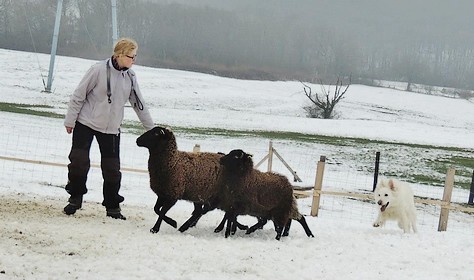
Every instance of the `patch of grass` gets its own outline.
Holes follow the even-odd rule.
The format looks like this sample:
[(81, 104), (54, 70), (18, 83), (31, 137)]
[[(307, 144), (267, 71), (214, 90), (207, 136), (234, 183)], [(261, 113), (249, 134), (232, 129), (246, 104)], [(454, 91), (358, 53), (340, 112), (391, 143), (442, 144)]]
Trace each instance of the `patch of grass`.
[(54, 108), (54, 107), (46, 105), (41, 105), (21, 104), (1, 102), (0, 103), (0, 111), (15, 113), (32, 115), (45, 117), (58, 118), (64, 118), (64, 115), (46, 111), (35, 110), (34, 108), (41, 108), (50, 109)]
[(414, 174), (411, 179), (406, 180), (411, 183), (416, 183), (434, 186), (443, 187), (444, 185), (444, 179), (436, 178), (432, 176), (428, 176), (423, 174)]
[(453, 161), (455, 165), (459, 165), (464, 166), (470, 169), (474, 169), (474, 158), (469, 157), (453, 156), (451, 159), (452, 163)]
[(458, 179), (456, 181), (456, 185), (464, 189), (470, 189), (473, 173), (474, 165), (474, 158), (461, 156), (457, 155), (450, 155), (437, 160), (438, 161), (430, 162), (429, 164), (431, 168), (441, 174), (445, 174), (448, 166), (455, 169), (455, 175)]
[[(292, 132), (276, 131), (242, 131), (222, 129), (212, 128), (194, 128), (172, 127), (177, 132), (190, 133), (194, 134), (211, 135), (230, 137), (254, 137), (281, 140), (285, 140), (297, 142), (304, 142), (343, 146), (354, 146), (370, 144), (393, 145), (424, 149), (438, 149), (446, 151), (465, 151), (465, 149), (453, 147), (441, 147), (430, 145), (425, 145), (405, 143), (401, 143), (385, 141), (359, 138), (343, 137), (330, 136)], [(474, 152), (473, 150), (469, 152)]]
[(454, 167), (455, 168), (461, 166), (466, 168), (467, 169), (474, 169), (474, 158), (455, 155), (453, 155), (439, 160), (438, 163), (442, 163), (446, 165), (450, 165)]
[[(246, 138), (251, 137), (279, 140), (285, 140), (297, 142), (303, 142), (324, 144), (340, 146), (353, 146), (369, 144), (394, 145), (425, 149), (438, 149), (446, 151), (467, 151), (466, 149), (454, 147), (442, 147), (430, 145), (426, 145), (394, 142), (368, 139), (360, 138), (342, 137), (311, 134), (293, 132), (277, 131), (240, 130), (234, 130), (215, 128), (191, 128), (175, 126), (171, 128), (177, 133), (195, 134), (209, 136), (217, 136), (237, 138), (242, 137)], [(135, 131), (142, 130), (141, 125), (138, 123), (135, 125), (130, 124), (130, 128), (135, 128)], [(474, 149), (466, 152), (473, 153)]]
[[(373, 156), (373, 151), (381, 151), (386, 162), (395, 162), (395, 165), (386, 168), (383, 175), (397, 177), (413, 183), (418, 183), (436, 186), (443, 186), (447, 168), (451, 166), (456, 169), (456, 186), (469, 190), (474, 166), (474, 149), (465, 149), (453, 147), (444, 147), (384, 141), (359, 138), (329, 136), (303, 133), (279, 131), (237, 130), (214, 128), (184, 127), (174, 126), (172, 128), (176, 134), (187, 134), (195, 136), (209, 137), (211, 136), (229, 138), (261, 138), (279, 141), (289, 141), (297, 143), (308, 143), (326, 145), (338, 147), (352, 147), (361, 152), (357, 155), (349, 153), (346, 157), (357, 157), (365, 162)], [(0, 111), (56, 118), (64, 118), (64, 115), (50, 112), (37, 110), (34, 108), (51, 109), (55, 107), (44, 105), (19, 104), (0, 102)], [(400, 154), (412, 154), (413, 160), (411, 164), (426, 167), (422, 174), (409, 174), (410, 166), (405, 171), (394, 168)], [(121, 127), (129, 133), (140, 135), (145, 131), (139, 121), (125, 121)], [(364, 170), (371, 168), (364, 165), (357, 169)]]

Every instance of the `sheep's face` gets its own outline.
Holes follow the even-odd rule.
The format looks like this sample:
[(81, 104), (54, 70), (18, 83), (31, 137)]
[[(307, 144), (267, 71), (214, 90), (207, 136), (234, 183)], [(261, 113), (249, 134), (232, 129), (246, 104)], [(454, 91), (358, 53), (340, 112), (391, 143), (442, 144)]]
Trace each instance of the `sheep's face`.
[(248, 154), (243, 151), (239, 149), (235, 149), (237, 150), (233, 150), (226, 155), (220, 158), (220, 164), (227, 168), (228, 169), (233, 171), (242, 170), (253, 169), (253, 164), (252, 155)]
[(149, 149), (159, 146), (162, 146), (163, 142), (166, 142), (173, 138), (173, 133), (170, 129), (162, 127), (157, 126), (141, 135), (141, 136), (137, 138), (136, 142), (139, 147), (145, 147)]

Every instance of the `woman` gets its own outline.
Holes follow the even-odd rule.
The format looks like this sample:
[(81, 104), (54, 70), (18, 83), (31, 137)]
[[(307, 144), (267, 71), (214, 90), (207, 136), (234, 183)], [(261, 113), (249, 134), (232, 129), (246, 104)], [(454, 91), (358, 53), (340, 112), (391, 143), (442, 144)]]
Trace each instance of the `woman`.
[(153, 122), (149, 112), (143, 101), (134, 72), (130, 69), (133, 65), (137, 56), (138, 44), (133, 40), (128, 38), (118, 39), (114, 47), (112, 58), (97, 63), (89, 69), (75, 90), (70, 99), (68, 109), (64, 123), (67, 133), (72, 134), (72, 147), (69, 155), (70, 163), (68, 167), (68, 182), (65, 190), (70, 194), (69, 203), (64, 209), (64, 214), (71, 215), (81, 208), (83, 195), (87, 193), (86, 182), (90, 164), (89, 154), (94, 135), (98, 143), (101, 155), (101, 165), (103, 180), (103, 200), (102, 204), (106, 209), (106, 216), (123, 220), (127, 219), (121, 214), (120, 204), (124, 199), (119, 193), (121, 181), (119, 150), (120, 146), (120, 127), (123, 120), (125, 102), (129, 101), (146, 130), (153, 128)]

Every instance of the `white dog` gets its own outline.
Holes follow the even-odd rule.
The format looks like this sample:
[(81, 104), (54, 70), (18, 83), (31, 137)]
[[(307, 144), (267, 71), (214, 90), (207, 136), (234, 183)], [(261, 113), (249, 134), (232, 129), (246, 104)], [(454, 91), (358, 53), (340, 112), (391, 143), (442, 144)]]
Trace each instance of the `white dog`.
[(385, 179), (381, 178), (378, 183), (374, 192), (374, 199), (378, 208), (378, 216), (373, 225), (375, 227), (384, 226), (386, 220), (394, 220), (398, 221), (398, 226), (406, 233), (410, 233), (410, 226), (416, 234), (417, 230), (416, 223), (416, 212), (413, 192), (409, 184), (395, 179)]

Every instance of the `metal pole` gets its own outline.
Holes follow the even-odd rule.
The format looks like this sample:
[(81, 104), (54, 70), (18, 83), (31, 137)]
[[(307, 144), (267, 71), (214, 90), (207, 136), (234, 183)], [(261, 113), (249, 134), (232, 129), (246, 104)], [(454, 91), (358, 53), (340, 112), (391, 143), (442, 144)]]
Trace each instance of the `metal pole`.
[(471, 184), (470, 193), (468, 201), (469, 206), (470, 205), (474, 205), (474, 170), (473, 172)]
[(117, 18), (117, 14), (116, 12), (117, 8), (117, 4), (116, 0), (111, 0), (112, 14), (112, 35), (113, 45), (115, 44), (118, 39), (118, 35)]
[(51, 92), (52, 82), (52, 78), (54, 69), (55, 57), (57, 49), (58, 39), (59, 30), (62, 12), (62, 0), (58, 0), (56, 16), (54, 29), (52, 43), (50, 59), (49, 71), (48, 76), (47, 86), (45, 90), (47, 92)]
[(374, 178), (373, 187), (373, 191), (375, 191), (376, 185), (377, 185), (379, 169), (380, 159), (380, 152), (376, 152), (376, 158), (375, 165)]

